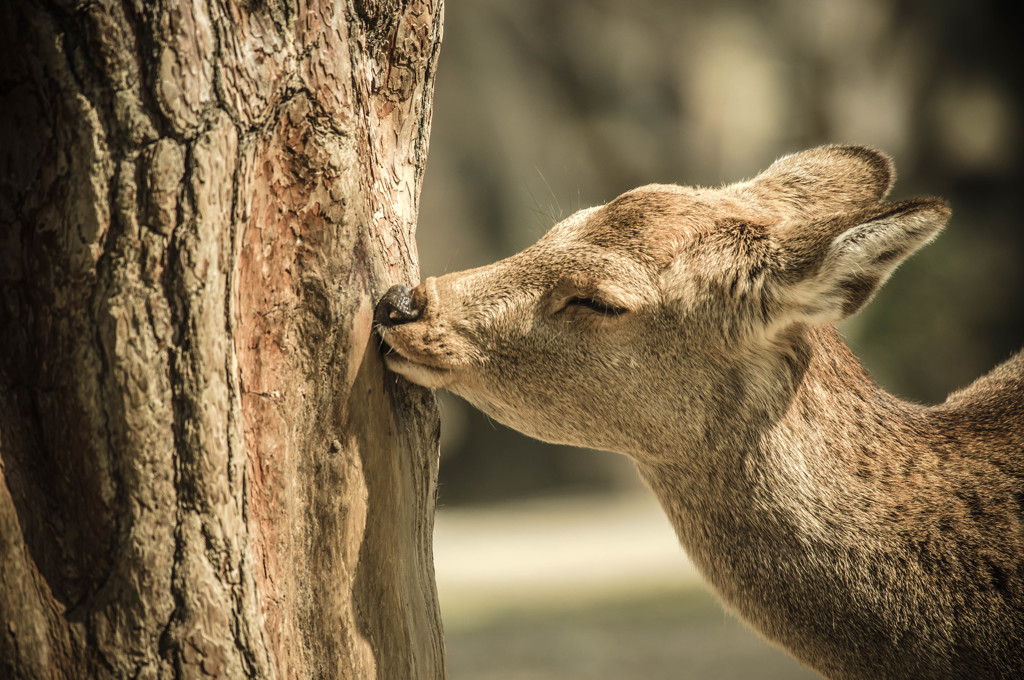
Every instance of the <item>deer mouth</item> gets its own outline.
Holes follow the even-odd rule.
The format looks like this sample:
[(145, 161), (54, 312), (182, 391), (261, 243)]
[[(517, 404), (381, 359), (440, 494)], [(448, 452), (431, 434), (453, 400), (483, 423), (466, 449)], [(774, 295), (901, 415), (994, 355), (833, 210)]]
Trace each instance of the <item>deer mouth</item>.
[(452, 381), (452, 369), (442, 365), (437, 360), (427, 356), (421, 356), (403, 347), (398, 343), (396, 338), (387, 339), (383, 333), (379, 333), (381, 351), (386, 365), (388, 369), (404, 377), (411, 382), (429, 388), (445, 387)]

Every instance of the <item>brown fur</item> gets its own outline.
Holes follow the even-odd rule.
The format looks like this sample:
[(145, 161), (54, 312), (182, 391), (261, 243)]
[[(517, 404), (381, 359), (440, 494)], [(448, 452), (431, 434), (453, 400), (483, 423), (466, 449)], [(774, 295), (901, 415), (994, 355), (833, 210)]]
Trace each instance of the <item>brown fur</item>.
[[(831, 325), (861, 308), (900, 262), (938, 233), (950, 214), (945, 202), (928, 198), (882, 204), (892, 184), (892, 166), (884, 154), (861, 147), (825, 147), (784, 158), (753, 180), (716, 189), (650, 185), (569, 217), (528, 250), (489, 266), (426, 280), (407, 297), (401, 289), (388, 295), (377, 314), (391, 369), (424, 386), (448, 388), (515, 429), (545, 440), (617, 451), (630, 455), (664, 507), (691, 558), (726, 604), (765, 636), (829, 678), (1024, 678), (1024, 355), (1018, 355), (937, 407), (923, 407), (898, 401), (872, 382)], [(395, 298), (413, 310), (389, 316)]]

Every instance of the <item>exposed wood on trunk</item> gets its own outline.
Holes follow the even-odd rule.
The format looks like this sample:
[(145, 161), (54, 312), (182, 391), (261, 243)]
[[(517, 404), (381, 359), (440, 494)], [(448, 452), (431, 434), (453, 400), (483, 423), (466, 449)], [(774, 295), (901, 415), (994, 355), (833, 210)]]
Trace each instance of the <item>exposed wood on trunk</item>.
[(444, 658), (430, 552), (439, 424), (432, 395), (384, 373), (371, 333), (372, 302), (392, 283), (418, 279), (414, 229), (429, 130), (433, 81), (441, 31), (441, 0), (266, 2), (12, 2), (0, 3), (0, 599), (0, 674), (4, 677), (256, 677), (443, 678)]

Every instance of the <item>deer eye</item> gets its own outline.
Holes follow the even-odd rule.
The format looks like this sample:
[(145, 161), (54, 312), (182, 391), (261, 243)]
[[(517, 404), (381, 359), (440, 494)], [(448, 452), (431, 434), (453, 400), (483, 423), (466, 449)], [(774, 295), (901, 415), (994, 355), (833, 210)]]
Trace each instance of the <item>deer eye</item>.
[(613, 305), (597, 299), (579, 296), (573, 296), (565, 303), (565, 309), (572, 307), (579, 307), (586, 308), (596, 313), (607, 316), (617, 316), (626, 313), (627, 309)]

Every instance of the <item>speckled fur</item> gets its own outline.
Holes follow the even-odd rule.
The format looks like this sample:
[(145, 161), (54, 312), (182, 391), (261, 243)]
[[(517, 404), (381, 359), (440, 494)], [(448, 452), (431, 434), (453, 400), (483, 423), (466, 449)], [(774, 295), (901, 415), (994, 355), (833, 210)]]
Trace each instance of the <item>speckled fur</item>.
[(640, 188), (560, 222), (532, 248), (487, 267), (426, 280), (412, 294), (423, 314), (414, 322), (380, 329), (392, 349), (388, 366), (416, 383), (449, 389), (513, 428), (541, 439), (626, 453), (660, 500), (686, 550), (724, 602), (759, 632), (829, 678), (1024, 678), (1024, 355), (1018, 355), (936, 407), (900, 402), (873, 383), (831, 325), (861, 308), (900, 262), (938, 233), (950, 215), (944, 201), (928, 198), (885, 204), (894, 175), (888, 157), (869, 148), (832, 146), (785, 157), (753, 180), (716, 189), (655, 185)]

